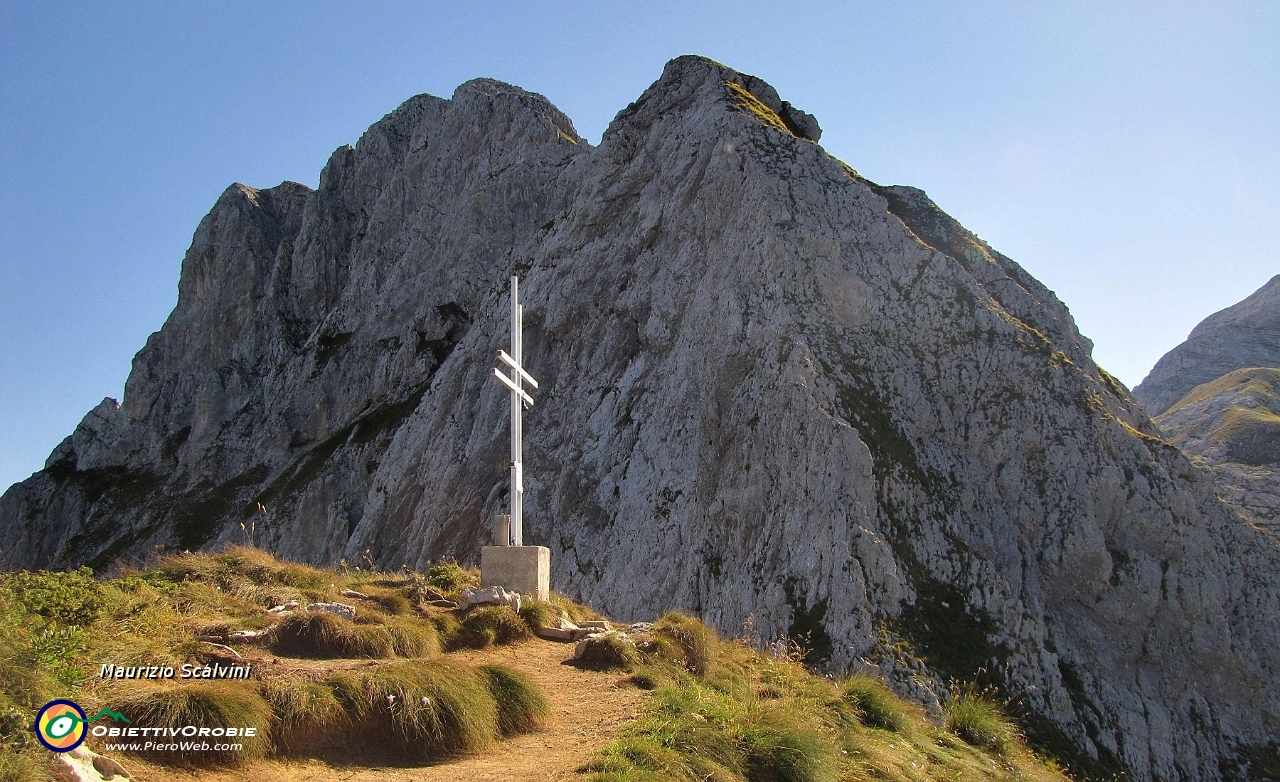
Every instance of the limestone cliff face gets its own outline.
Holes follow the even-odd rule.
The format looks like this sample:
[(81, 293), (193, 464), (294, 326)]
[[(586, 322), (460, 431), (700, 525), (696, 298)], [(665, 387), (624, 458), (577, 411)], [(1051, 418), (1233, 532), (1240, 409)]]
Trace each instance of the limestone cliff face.
[(1153, 417), (1162, 414), (1198, 385), (1210, 382), (1234, 370), (1251, 367), (1280, 367), (1280, 275), (1277, 275), (1246, 299), (1205, 319), (1193, 329), (1187, 340), (1161, 358), (1145, 379), (1134, 389), (1133, 394)]
[(506, 394), (489, 376), (506, 336), (506, 276), (520, 274), (525, 308), (525, 363), (542, 385), (526, 421), (526, 542), (552, 548), (554, 585), (624, 620), (682, 607), (733, 633), (750, 617), (759, 636), (800, 635), (836, 668), (872, 659), (905, 687), (923, 678), (984, 676), (1021, 695), (1022, 720), (1037, 741), (1101, 773), (1126, 767), (1135, 779), (1215, 779), (1256, 773), (1280, 732), (1280, 554), (1275, 544), (1217, 501), (1207, 480), (1090, 357), (1091, 348), (1053, 293), (957, 224), (916, 189), (874, 185), (820, 148), (816, 121), (783, 101), (764, 83), (702, 58), (682, 57), (613, 122), (595, 149), (543, 98), (484, 79), (461, 86), (451, 100), (415, 97), (329, 161), (316, 192), (291, 183), (269, 190), (231, 187), (202, 224), (184, 263), (178, 308), (137, 357), (122, 406), (104, 401), (51, 456), (47, 467), (0, 499), (0, 556), (8, 567), (104, 561), (117, 553), (243, 540), (242, 522), (260, 545), (302, 561), (331, 562), (368, 550), (383, 566), (418, 565), (441, 555), (473, 561), (506, 497)]

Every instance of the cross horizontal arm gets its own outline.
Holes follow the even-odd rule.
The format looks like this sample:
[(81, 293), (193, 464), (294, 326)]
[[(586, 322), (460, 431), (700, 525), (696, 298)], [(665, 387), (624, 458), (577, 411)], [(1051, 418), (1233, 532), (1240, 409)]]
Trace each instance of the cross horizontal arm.
[(534, 389), (538, 388), (537, 381), (516, 362), (509, 354), (502, 350), (499, 350), (499, 358), (518, 373), (522, 379), (530, 384)]
[(526, 404), (532, 406), (534, 401), (533, 398), (517, 386), (515, 382), (502, 373), (498, 368), (493, 368), (494, 376), (513, 392), (521, 397)]

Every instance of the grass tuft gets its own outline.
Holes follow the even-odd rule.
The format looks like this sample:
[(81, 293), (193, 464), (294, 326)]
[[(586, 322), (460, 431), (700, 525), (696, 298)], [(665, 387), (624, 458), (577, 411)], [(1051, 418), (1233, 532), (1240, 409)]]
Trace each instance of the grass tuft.
[(615, 634), (608, 634), (597, 638), (588, 638), (581, 641), (583, 652), (573, 661), (578, 667), (599, 670), (619, 669), (633, 671), (641, 663), (641, 654), (634, 644)]
[(428, 760), (484, 748), (499, 738), (527, 732), (541, 726), (548, 712), (547, 702), (535, 686), (519, 673), (496, 665), (476, 669), (443, 660), (390, 663), (362, 676), (345, 672), (333, 675), (327, 683), (352, 718), (352, 725), (369, 745), (386, 745), (389, 741), (399, 753), (412, 760)]
[(399, 657), (414, 658), (433, 657), (442, 653), (442, 646), (434, 623), (424, 620), (413, 619), (405, 617), (393, 617), (387, 621), (385, 627), (391, 638), (393, 652)]
[(507, 606), (483, 606), (474, 609), (463, 619), (459, 628), (452, 640), (453, 647), (481, 649), (491, 645), (507, 645), (530, 639), (532, 633), (527, 623), (517, 614)]
[(745, 88), (737, 83), (725, 80), (723, 84), (739, 109), (754, 116), (765, 124), (790, 135), (794, 135), (779, 116)]
[(272, 650), (278, 654), (319, 659), (346, 658), (365, 658), (386, 659), (394, 653), (391, 635), (380, 625), (357, 624), (327, 612), (304, 612), (285, 618), (273, 632)]
[(824, 782), (837, 780), (836, 747), (823, 731), (815, 729), (812, 719), (789, 710), (773, 709), (757, 713), (753, 722), (743, 733), (743, 749), (748, 779), (775, 780), (782, 782)]
[(263, 695), (274, 712), (276, 722), (273, 734), (279, 753), (293, 755), (307, 754), (338, 740), (348, 721), (347, 714), (330, 686), (315, 682), (291, 678), (267, 680), (263, 685)]
[(497, 703), (498, 731), (504, 738), (530, 732), (543, 727), (551, 709), (545, 697), (526, 677), (507, 667), (498, 665), (481, 666), (480, 670), (486, 679), (489, 691)]
[[(715, 650), (718, 640), (714, 631), (698, 620), (677, 612), (668, 612), (654, 626), (654, 633), (660, 639), (665, 638), (675, 643), (680, 652), (683, 664), (690, 673), (704, 677), (712, 673), (715, 667)], [(657, 648), (664, 649), (660, 643)]]
[(395, 616), (410, 615), (414, 609), (411, 601), (402, 591), (393, 589), (369, 590), (369, 599), (374, 602), (379, 610), (389, 615)]
[(547, 601), (553, 609), (561, 615), (574, 622), (596, 620), (602, 619), (602, 616), (589, 607), (575, 602), (559, 594), (551, 593)]
[(907, 721), (896, 696), (882, 681), (863, 674), (857, 674), (848, 679), (841, 685), (841, 698), (854, 708), (858, 718), (865, 726), (899, 732), (906, 727)]
[(272, 650), (283, 655), (318, 659), (351, 658), (386, 659), (394, 654), (404, 657), (425, 657), (439, 654), (440, 644), (434, 623), (401, 617), (384, 618), (366, 615), (355, 623), (330, 613), (317, 611), (299, 613), (282, 620), (272, 633)]
[(529, 599), (523, 603), (519, 613), (520, 617), (524, 620), (531, 630), (535, 632), (540, 629), (553, 626), (561, 616), (558, 610), (550, 603), (533, 599)]
[[(252, 727), (257, 729), (256, 736), (222, 740), (243, 744), (243, 749), (236, 751), (199, 750), (189, 751), (139, 752), (142, 756), (165, 765), (231, 767), (267, 755), (272, 748), (270, 729), (273, 718), (272, 709), (256, 688), (241, 681), (185, 684), (151, 688), (124, 697), (116, 709), (131, 720), (130, 727)], [(184, 737), (173, 741), (207, 741), (211, 745), (221, 742), (215, 737)]]
[(959, 697), (946, 707), (946, 728), (973, 746), (1003, 753), (1018, 737), (1017, 727), (1002, 712), (996, 703), (983, 696), (966, 694)]

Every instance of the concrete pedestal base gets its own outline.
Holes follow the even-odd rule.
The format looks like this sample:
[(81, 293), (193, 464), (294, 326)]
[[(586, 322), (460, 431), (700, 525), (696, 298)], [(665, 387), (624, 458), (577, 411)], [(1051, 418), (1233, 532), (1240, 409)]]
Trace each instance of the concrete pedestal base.
[(481, 567), (482, 586), (501, 586), (508, 590), (535, 597), (540, 600), (547, 600), (549, 596), (550, 554), (548, 548), (540, 546), (486, 546), (482, 548)]

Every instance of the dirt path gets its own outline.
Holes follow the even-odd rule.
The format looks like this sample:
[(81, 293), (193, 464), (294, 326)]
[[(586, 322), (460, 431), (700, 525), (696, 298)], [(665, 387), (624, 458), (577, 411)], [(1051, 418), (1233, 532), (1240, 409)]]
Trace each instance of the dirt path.
[(150, 765), (131, 758), (119, 758), (139, 782), (216, 782), (251, 779), (255, 782), (291, 782), (301, 780), (356, 782), (467, 782), (471, 780), (561, 780), (574, 777), (576, 770), (597, 756), (600, 749), (615, 739), (624, 725), (640, 714), (650, 694), (625, 682), (625, 673), (585, 671), (562, 663), (571, 656), (574, 646), (537, 639), (516, 646), (455, 653), (449, 658), (473, 664), (502, 663), (527, 674), (546, 695), (552, 708), (546, 729), (497, 744), (485, 752), (425, 767), (397, 767), (335, 766), (316, 760), (254, 762), (242, 768), (204, 772), (183, 772)]

